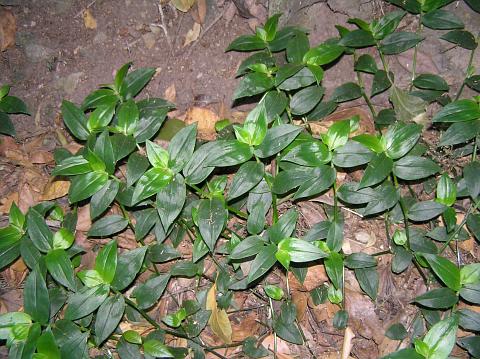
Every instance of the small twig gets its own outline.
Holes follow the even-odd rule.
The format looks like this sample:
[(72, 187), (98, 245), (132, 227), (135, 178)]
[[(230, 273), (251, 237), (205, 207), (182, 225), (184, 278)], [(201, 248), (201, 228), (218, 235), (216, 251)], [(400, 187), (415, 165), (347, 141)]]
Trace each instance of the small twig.
[(165, 35), (170, 51), (172, 51), (172, 45), (170, 37), (169, 37), (164, 15), (163, 10), (161, 3), (158, 3), (157, 5), (160, 16), (161, 24), (158, 24), (154, 23), (150, 25), (155, 26), (156, 26), (161, 28), (163, 31)]
[(340, 358), (345, 359), (349, 358), (352, 347), (352, 340), (355, 336), (355, 335), (352, 330), (348, 326), (345, 330), (344, 339), (342, 347), (342, 354)]
[(200, 42), (208, 31), (223, 17), (226, 10), (223, 11), (206, 27), (200, 35), (198, 39), (192, 43), (186, 54), (186, 55), (188, 58), (191, 54), (196, 44)]
[(79, 17), (88, 9), (95, 4), (96, 0), (91, 1), (85, 8), (84, 8), (75, 15), (74, 18), (78, 18)]

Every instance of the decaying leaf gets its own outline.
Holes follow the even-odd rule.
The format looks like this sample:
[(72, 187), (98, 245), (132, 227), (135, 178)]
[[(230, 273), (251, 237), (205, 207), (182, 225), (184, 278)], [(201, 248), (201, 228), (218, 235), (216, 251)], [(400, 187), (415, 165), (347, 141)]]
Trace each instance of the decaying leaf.
[(0, 51), (5, 51), (7, 48), (15, 46), (16, 22), (15, 16), (13, 15), (12, 11), (8, 10), (9, 9), (0, 8)]
[(18, 192), (10, 192), (6, 197), (2, 198), (0, 208), (0, 214), (8, 214), (10, 210), (11, 205), (15, 202), (16, 203), (18, 203), (19, 195), (18, 197)]
[(97, 28), (97, 24), (96, 20), (93, 16), (90, 9), (86, 9), (83, 13), (83, 17), (84, 23), (85, 28), (90, 29), (95, 29)]
[(199, 137), (207, 139), (215, 139), (215, 124), (219, 119), (218, 115), (210, 109), (198, 107), (191, 107), (187, 112), (185, 116), (185, 123), (188, 125), (197, 122)]
[(176, 101), (176, 91), (175, 84), (172, 83), (165, 91), (164, 95), (164, 99), (170, 102), (175, 103)]
[(195, 0), (171, 0), (171, 4), (176, 8), (181, 11), (183, 12), (187, 12), (193, 5), (195, 2)]
[(396, 86), (392, 86), (390, 94), (390, 99), (394, 107), (395, 112), (397, 119), (402, 122), (414, 121), (418, 123), (424, 121), (426, 105), (425, 101), (418, 97), (409, 94), (405, 91), (401, 89)]
[(211, 311), (211, 315), (209, 320), (209, 324), (212, 330), (224, 343), (228, 344), (232, 343), (232, 329), (230, 321), (226, 312), (224, 309), (219, 309), (217, 305), (216, 298), (216, 285), (214, 284), (209, 291), (207, 295), (206, 304), (206, 309)]
[(184, 47), (197, 40), (200, 34), (201, 29), (201, 25), (199, 23), (195, 22), (192, 29), (190, 29), (187, 33), (185, 37)]
[(204, 24), (207, 10), (207, 5), (206, 0), (197, 0), (197, 7), (199, 20), (200, 24)]
[(43, 201), (53, 200), (64, 196), (67, 195), (70, 187), (70, 181), (57, 180), (53, 180), (48, 182), (40, 198)]
[(303, 319), (306, 313), (307, 306), (309, 294), (305, 292), (296, 291), (292, 291), (292, 301), (295, 305), (296, 309), (296, 318), (300, 323)]

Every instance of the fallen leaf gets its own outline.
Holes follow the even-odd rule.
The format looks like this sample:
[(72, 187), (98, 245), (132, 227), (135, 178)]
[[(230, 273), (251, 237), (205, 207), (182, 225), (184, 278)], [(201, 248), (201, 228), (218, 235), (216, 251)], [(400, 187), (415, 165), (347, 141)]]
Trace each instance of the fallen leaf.
[(200, 34), (201, 29), (201, 25), (199, 23), (195, 22), (192, 29), (190, 29), (187, 33), (185, 37), (185, 41), (183, 45), (185, 47), (191, 43), (197, 40)]
[(15, 46), (16, 22), (15, 16), (13, 15), (12, 11), (8, 10), (9, 9), (0, 8), (0, 51), (5, 51), (7, 48)]
[(207, 5), (206, 0), (197, 0), (197, 7), (199, 20), (200, 24), (204, 24), (207, 10)]
[(192, 107), (187, 110), (185, 117), (185, 124), (189, 125), (196, 122), (198, 126), (199, 137), (210, 140), (215, 138), (215, 124), (219, 119), (216, 113), (209, 109), (200, 107)]
[(33, 152), (31, 156), (30, 157), (31, 163), (36, 164), (47, 164), (52, 163), (54, 162), (54, 158), (52, 153), (44, 150), (38, 150), (34, 152)]
[(230, 321), (226, 312), (224, 309), (220, 309), (217, 307), (216, 296), (216, 284), (214, 284), (209, 291), (207, 295), (206, 304), (206, 309), (212, 311), (209, 321), (209, 324), (213, 332), (226, 344), (232, 343), (232, 329)]
[(63, 197), (64, 196), (68, 194), (69, 189), (70, 185), (70, 181), (58, 180), (54, 180), (48, 182), (40, 198), (40, 200), (45, 201), (52, 200)]
[(258, 332), (260, 328), (260, 324), (256, 321), (257, 317), (257, 313), (252, 312), (246, 317), (241, 320), (239, 324), (235, 325), (232, 325), (233, 329), (232, 340), (236, 342), (243, 341), (248, 337), (254, 335)]
[(164, 95), (164, 99), (170, 102), (175, 103), (176, 101), (176, 91), (175, 84), (171, 84), (165, 91)]
[(296, 309), (296, 317), (299, 323), (302, 321), (304, 317), (306, 312), (309, 294), (305, 292), (296, 291), (292, 291), (292, 301), (295, 305)]
[(90, 29), (95, 29), (97, 28), (97, 24), (96, 20), (93, 16), (90, 9), (86, 9), (83, 13), (83, 17), (84, 23), (85, 28)]
[(0, 214), (8, 214), (10, 210), (11, 205), (15, 202), (16, 203), (18, 203), (18, 199), (19, 197), (17, 192), (10, 192), (8, 195), (1, 200), (0, 210)]
[[(290, 353), (290, 349), (288, 344), (289, 343), (284, 340), (278, 337), (276, 338), (277, 350), (277, 356), (280, 354), (285, 355), (289, 355)], [(273, 334), (271, 334), (264, 338), (264, 339), (261, 344), (267, 349), (273, 352), (275, 344), (275, 338)], [(289, 358), (285, 356), (284, 356), (283, 358)]]
[(195, 0), (171, 0), (171, 4), (180, 11), (185, 12), (186, 12), (192, 7), (195, 2)]
[(79, 210), (78, 211), (78, 216), (76, 228), (77, 231), (86, 232), (90, 229), (92, 223), (90, 215), (90, 206), (91, 205), (87, 204), (77, 209)]
[(34, 192), (32, 190), (31, 186), (27, 183), (23, 183), (23, 184), (19, 189), (19, 195), (18, 206), (20, 210), (24, 213), (26, 213), (30, 207), (31, 207), (36, 204)]
[(227, 25), (232, 21), (234, 17), (237, 12), (237, 9), (234, 3), (232, 2), (231, 2), (226, 6), (228, 6), (223, 16), (226, 22), (226, 26)]

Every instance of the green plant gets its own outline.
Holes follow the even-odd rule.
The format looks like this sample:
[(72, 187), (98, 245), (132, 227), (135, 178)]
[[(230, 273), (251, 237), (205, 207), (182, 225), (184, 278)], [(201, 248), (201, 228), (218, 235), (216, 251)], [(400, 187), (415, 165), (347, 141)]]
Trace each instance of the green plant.
[(16, 135), (15, 134), (15, 130), (12, 122), (8, 114), (25, 114), (29, 115), (28, 110), (24, 102), (20, 99), (14, 96), (9, 96), (10, 86), (8, 85), (4, 85), (0, 87), (0, 134), (4, 134), (12, 136)]
[[(348, 20), (359, 28), (352, 31), (338, 25), (340, 35), (310, 49), (306, 30), (294, 26), (277, 30), (279, 15), (272, 16), (254, 35), (240, 36), (227, 50), (258, 51), (242, 63), (238, 73), (242, 78), (234, 98), (259, 96), (259, 102), (241, 125), (220, 124), (218, 140), (204, 143), (197, 141), (195, 124), (179, 130), (165, 148), (152, 141), (173, 105), (157, 97), (138, 101), (134, 99), (151, 78), (155, 69), (139, 69), (129, 73), (130, 63), (119, 69), (114, 82), (88, 95), (80, 107), (65, 100), (61, 107), (65, 124), (84, 147), (76, 154), (60, 149), (55, 152), (56, 166), (52, 174), (70, 179), (69, 201), (73, 209), (65, 214), (56, 203), (42, 202), (23, 215), (14, 204), (11, 209), (9, 226), (0, 229), (0, 267), (6, 267), (20, 255), (30, 270), (24, 287), (24, 311), (0, 315), (1, 338), (7, 341), (11, 357), (60, 358), (75, 352), (86, 358), (90, 347), (105, 348), (106, 340), (112, 339), (121, 358), (155, 357), (185, 357), (190, 350), (199, 358), (207, 351), (223, 359), (216, 349), (243, 345), (243, 350), (249, 357), (262, 357), (270, 353), (252, 337), (241, 343), (233, 343), (226, 310), (230, 307), (234, 292), (262, 286), (263, 292), (254, 291), (267, 304), (271, 320), (265, 325), (276, 335), (294, 344), (305, 344), (288, 283), (289, 271), (302, 282), (310, 265), (323, 263), (330, 282), (311, 291), (314, 304), (328, 300), (341, 306), (332, 323), (338, 328), (346, 328), (349, 318), (345, 306), (344, 270), (352, 270), (365, 294), (375, 300), (378, 289), (377, 256), (392, 256), (392, 273), (400, 273), (415, 264), (430, 290), (412, 300), (419, 306), (418, 321), (423, 321), (425, 307), (436, 313), (436, 321), (425, 334), (421, 325), (406, 329), (400, 322), (389, 328), (386, 335), (395, 341), (409, 339), (407, 347), (386, 358), (447, 358), (456, 342), (474, 356), (478, 356), (478, 335), (456, 339), (458, 327), (478, 333), (479, 314), (467, 309), (458, 309), (459, 301), (480, 304), (480, 263), (455, 263), (445, 256), (447, 248), (458, 258), (458, 248), (448, 245), (468, 237), (465, 226), (480, 240), (480, 215), (478, 211), (480, 188), (480, 165), (476, 159), (479, 115), (479, 98), (460, 99), (464, 84), (478, 91), (478, 79), (470, 65), (466, 77), (452, 102), (448, 96), (449, 85), (437, 74), (416, 74), (414, 65), (410, 90), (397, 87), (386, 58), (422, 44), (421, 26), (462, 28), (460, 20), (440, 9), (450, 1), (389, 1), (406, 9), (393, 12), (369, 24), (359, 19)], [(453, 123), (442, 136), (442, 145), (459, 146), (472, 158), (459, 178), (451, 178), (438, 164), (425, 156), (427, 148), (420, 143), (427, 104), (435, 102), (445, 106), (433, 117), (433, 123)], [(384, 216), (389, 249), (376, 254), (342, 253), (344, 220), (340, 203), (366, 218)], [(363, 97), (379, 129), (378, 133), (357, 133), (360, 119), (356, 116), (336, 122), (321, 136), (312, 135), (309, 125), (333, 112), (339, 103)], [(168, 283), (177, 277), (189, 277), (212, 282), (208, 291), (196, 290), (196, 300), (185, 300), (159, 322), (146, 312), (161, 300)], [(278, 205), (289, 200), (294, 204), (330, 190), (333, 194), (333, 206), (324, 205), (329, 219), (316, 224), (301, 238), (296, 231), (298, 212), (294, 206), (280, 215)], [(113, 238), (96, 253), (94, 268), (77, 271), (83, 251), (74, 240), (78, 204), (89, 203), (93, 225), (87, 233), (88, 237)], [(326, 101), (321, 83), (325, 65), (332, 66), (340, 56), (354, 56), (358, 82), (343, 83)], [(465, 30), (453, 30), (442, 37), (471, 50), (472, 58), (479, 40)], [(132, 330), (121, 332), (117, 327), (121, 320), (142, 317), (154, 328), (147, 336)], [(127, 230), (134, 233), (137, 248), (120, 252), (115, 235)], [(207, 324), (226, 344), (217, 348), (206, 345), (198, 337)], [(364, 168), (361, 182), (338, 183), (336, 174), (354, 168)], [(419, 33), (395, 31), (403, 16), (416, 16), (419, 20)], [(263, 282), (267, 274), (275, 267), (285, 273), (286, 289)], [(370, 98), (388, 89), (393, 108), (377, 111)], [(460, 197), (471, 203), (462, 221), (457, 224), (457, 214), (453, 206)], [(164, 344), (166, 334), (186, 339), (188, 347), (176, 348)], [(376, 47), (383, 66), (379, 70), (373, 56), (358, 53), (358, 47)], [(193, 248), (191, 258), (185, 258), (177, 248), (186, 236)], [(54, 234), (44, 220), (50, 216), (62, 222)], [(370, 96), (362, 80), (366, 73), (374, 76)], [(203, 274), (206, 261), (216, 265), (214, 277)], [(419, 199), (409, 186), (422, 183), (425, 191)], [(169, 270), (161, 273), (156, 264), (174, 261)], [(138, 281), (138, 275), (147, 271), (152, 273), (145, 282)], [(276, 311), (273, 301), (281, 301), (281, 311)], [(244, 272), (243, 262), (249, 262), (250, 269)], [(240, 226), (229, 225), (234, 216)], [(272, 53), (285, 52), (285, 59)], [(230, 184), (226, 175), (234, 171)], [(451, 128), (463, 124), (463, 130)], [(123, 163), (127, 171), (118, 170)]]

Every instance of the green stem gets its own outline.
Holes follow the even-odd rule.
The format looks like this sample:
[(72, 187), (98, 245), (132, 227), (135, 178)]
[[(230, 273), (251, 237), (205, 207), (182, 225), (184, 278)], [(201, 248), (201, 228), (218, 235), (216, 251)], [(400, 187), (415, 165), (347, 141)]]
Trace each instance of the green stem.
[(233, 213), (239, 217), (246, 220), (247, 218), (248, 220), (248, 214), (242, 211), (236, 209), (236, 208), (227, 205), (228, 212), (229, 211)]
[[(476, 49), (472, 49), (470, 54), (469, 61), (467, 67), (466, 72), (468, 75), (469, 70), (472, 65)], [(465, 78), (461, 85), (457, 94), (455, 97), (454, 101), (457, 101), (461, 95), (465, 86), (466, 82), (466, 80)]]
[(407, 239), (408, 248), (410, 248), (409, 223), (408, 225), (407, 209), (404, 201), (402, 196), (400, 192), (400, 187), (396, 175), (392, 173), (392, 175), (394, 182), (395, 187), (399, 192), (399, 202), (403, 216), (404, 221), (405, 231)]
[[(413, 86), (413, 82), (416, 76), (417, 55), (417, 54), (420, 43), (420, 42), (415, 46), (414, 51), (412, 63), (412, 76), (411, 83), (409, 89), (410, 90), (411, 90)], [(419, 21), (416, 33), (419, 34), (421, 31), (423, 27), (422, 24), (422, 18), (423, 14), (424, 13), (420, 12), (419, 17)]]
[(476, 159), (477, 155), (476, 156), (477, 150), (477, 143), (479, 139), (479, 138), (478, 134), (475, 138), (474, 146), (472, 154), (472, 162), (477, 160)]
[[(377, 115), (374, 107), (369, 96), (367, 94), (365, 90), (365, 85), (362, 77), (360, 71), (356, 71), (357, 78), (359, 85), (361, 88), (362, 96), (364, 99), (374, 119), (375, 119)], [(354, 63), (358, 62), (357, 61), (357, 55), (355, 51), (353, 55), (354, 57)]]

